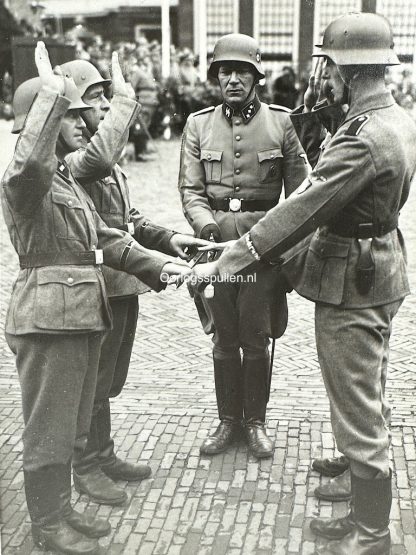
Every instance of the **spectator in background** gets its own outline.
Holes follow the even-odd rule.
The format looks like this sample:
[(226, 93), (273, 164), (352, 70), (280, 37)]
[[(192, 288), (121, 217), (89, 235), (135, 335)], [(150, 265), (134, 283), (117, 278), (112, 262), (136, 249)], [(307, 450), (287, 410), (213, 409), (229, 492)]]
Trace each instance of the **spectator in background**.
[(275, 80), (273, 84), (273, 103), (292, 109), (296, 108), (299, 94), (299, 90), (295, 87), (296, 79), (296, 75), (293, 69), (289, 66), (284, 66), (281, 73)]
[(197, 87), (200, 85), (200, 79), (195, 64), (195, 57), (190, 49), (186, 48), (177, 55), (177, 71), (171, 73), (166, 86), (168, 93), (173, 100), (175, 108), (175, 117), (172, 123), (173, 130), (180, 134), (190, 113), (195, 110), (195, 95)]
[(136, 122), (131, 129), (130, 137), (134, 144), (136, 160), (145, 160), (148, 142), (151, 137), (149, 131), (156, 109), (159, 103), (158, 94), (158, 87), (152, 72), (152, 64), (149, 51), (147, 44), (142, 41), (136, 49), (135, 53), (130, 56), (129, 63), (130, 67), (129, 76), (129, 80), (142, 107), (142, 109)]

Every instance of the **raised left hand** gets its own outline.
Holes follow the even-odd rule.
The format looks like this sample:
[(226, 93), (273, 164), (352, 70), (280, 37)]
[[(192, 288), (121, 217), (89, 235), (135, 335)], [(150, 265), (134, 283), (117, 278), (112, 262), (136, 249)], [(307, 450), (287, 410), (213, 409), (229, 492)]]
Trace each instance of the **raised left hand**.
[(204, 247), (213, 246), (212, 242), (201, 239), (196, 238), (186, 234), (175, 233), (170, 240), (170, 245), (172, 252), (181, 258), (187, 260), (194, 255), (198, 248), (199, 247)]

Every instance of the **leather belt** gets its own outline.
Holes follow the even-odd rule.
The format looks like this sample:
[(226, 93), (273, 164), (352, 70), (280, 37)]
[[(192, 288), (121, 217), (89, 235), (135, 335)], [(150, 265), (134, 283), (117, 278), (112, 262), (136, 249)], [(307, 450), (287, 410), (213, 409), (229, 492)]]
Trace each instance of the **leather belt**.
[(119, 226), (117, 226), (116, 229), (127, 232), (128, 233), (131, 235), (134, 235), (135, 231), (134, 223), (132, 222), (127, 222), (129, 223)]
[(328, 226), (328, 231), (329, 231), (340, 236), (361, 239), (367, 239), (382, 236), (392, 231), (398, 227), (398, 214), (389, 220), (382, 222), (378, 222), (358, 223), (342, 221), (336, 222), (331, 222)]
[(209, 198), (209, 203), (212, 209), (215, 210), (237, 212), (244, 212), (267, 211), (269, 210), (278, 204), (278, 199), (274, 200), (250, 200), (235, 198), (227, 198), (221, 199), (213, 198)]
[(64, 252), (34, 253), (30, 254), (24, 254), (19, 256), (19, 263), (21, 269), (41, 267), (45, 266), (68, 265), (94, 265), (103, 263), (103, 252), (100, 248), (96, 250), (79, 252), (68, 251)]

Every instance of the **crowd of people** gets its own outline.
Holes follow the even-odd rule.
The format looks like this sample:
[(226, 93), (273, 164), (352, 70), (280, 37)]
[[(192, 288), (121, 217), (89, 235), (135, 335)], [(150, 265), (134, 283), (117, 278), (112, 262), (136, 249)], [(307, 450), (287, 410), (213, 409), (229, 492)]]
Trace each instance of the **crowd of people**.
[[(109, 77), (110, 60), (113, 49), (117, 50), (126, 80), (130, 81), (142, 106), (141, 114), (130, 132), (130, 140), (134, 145), (135, 157), (139, 160), (145, 160), (151, 150), (149, 139), (163, 136), (166, 140), (181, 135), (186, 121), (189, 114), (204, 108), (221, 103), (221, 94), (217, 83), (213, 79), (201, 80), (198, 69), (198, 57), (188, 48), (181, 49), (171, 46), (171, 62), (170, 75), (166, 80), (162, 76), (162, 67), (161, 44), (156, 40), (148, 41), (145, 36), (139, 37), (136, 42), (121, 42), (115, 45), (89, 30), (84, 24), (80, 23), (67, 32), (65, 36), (66, 40), (75, 44), (77, 58), (89, 61), (105, 76)], [(303, 102), (303, 96), (308, 84), (307, 79), (309, 72), (304, 75), (297, 75), (293, 67), (285, 64), (280, 70), (278, 75), (266, 70), (266, 79), (257, 86), (258, 97), (264, 102), (281, 105), (293, 110)], [(389, 88), (398, 103), (411, 113), (416, 119), (416, 88), (411, 69), (405, 68), (388, 75)], [(13, 87), (10, 73), (6, 72), (2, 80), (0, 116), (9, 119), (13, 117), (11, 106)], [(25, 33), (36, 32), (25, 26)]]

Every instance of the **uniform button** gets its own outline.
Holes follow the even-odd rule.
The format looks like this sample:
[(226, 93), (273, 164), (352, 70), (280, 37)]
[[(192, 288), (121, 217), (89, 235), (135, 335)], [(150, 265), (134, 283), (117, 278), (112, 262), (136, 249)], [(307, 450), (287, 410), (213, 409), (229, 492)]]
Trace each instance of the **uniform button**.
[(238, 135), (235, 137), (236, 141), (240, 141), (241, 140), (241, 136), (239, 135)]
[(240, 120), (236, 120), (234, 123), (236, 124), (234, 125), (238, 125), (237, 126), (241, 124), (241, 121)]
[(236, 152), (235, 154), (236, 158), (240, 158), (241, 154), (240, 152)]
[(271, 154), (270, 157), (272, 160), (274, 158), (274, 154)]
[(236, 186), (235, 189), (236, 192), (240, 191), (240, 187), (238, 186)]
[(74, 280), (72, 277), (68, 277), (67, 280), (68, 283), (71, 284), (75, 281)]
[(240, 169), (236, 169), (235, 172), (235, 174), (239, 175), (241, 172), (241, 170)]
[(68, 200), (68, 206), (72, 206), (73, 202), (70, 200)]
[(212, 157), (211, 154), (208, 154), (207, 157), (208, 160), (211, 160)]

